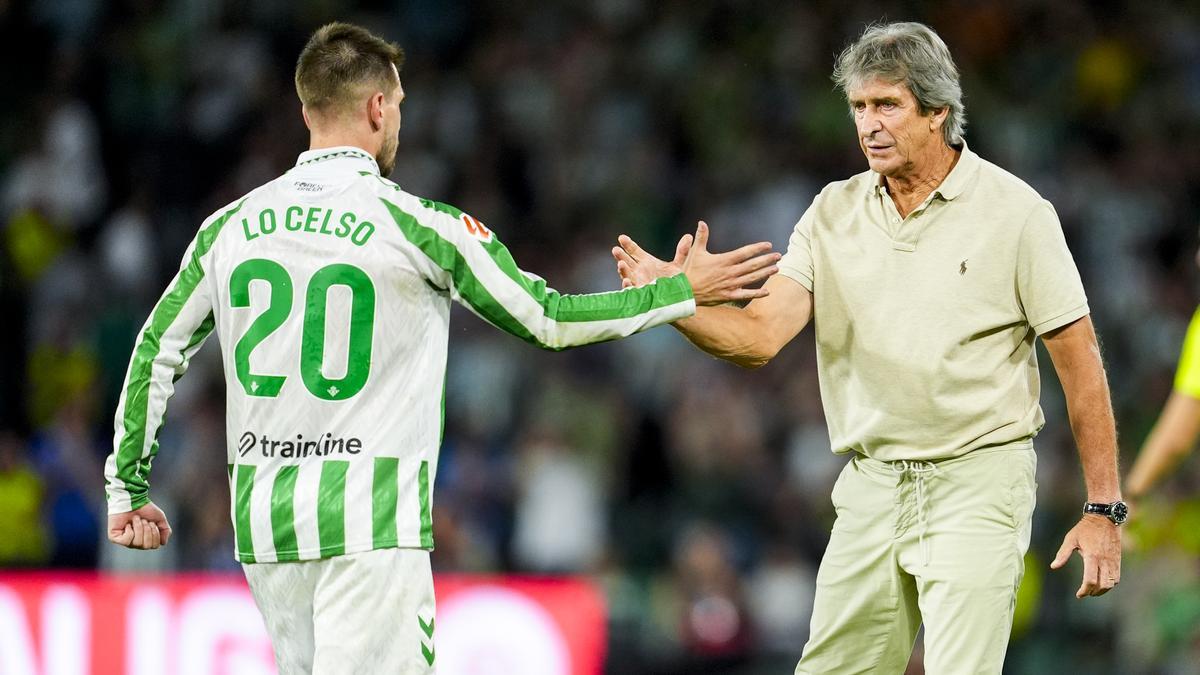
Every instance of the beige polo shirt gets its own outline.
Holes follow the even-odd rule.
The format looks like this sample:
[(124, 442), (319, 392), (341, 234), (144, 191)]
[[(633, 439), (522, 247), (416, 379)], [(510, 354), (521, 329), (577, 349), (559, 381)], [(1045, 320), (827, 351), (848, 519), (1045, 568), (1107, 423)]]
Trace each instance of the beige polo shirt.
[(1038, 402), (1040, 387), (1034, 337), (1085, 316), (1089, 311), (1082, 284), (1053, 207), (1026, 183), (965, 148), (953, 170), (923, 204), (902, 219), (876, 172), (869, 171), (824, 187), (796, 226), (779, 271), (812, 291), (820, 388), (834, 453), (856, 451), (880, 460), (948, 458), (981, 448), (1028, 443), (1045, 422)]

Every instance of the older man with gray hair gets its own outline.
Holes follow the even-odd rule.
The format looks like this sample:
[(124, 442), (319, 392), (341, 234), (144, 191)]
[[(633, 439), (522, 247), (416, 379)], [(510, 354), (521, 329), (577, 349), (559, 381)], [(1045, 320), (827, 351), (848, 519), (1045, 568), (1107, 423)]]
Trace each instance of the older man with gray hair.
[[(1067, 534), (1051, 567), (1060, 569), (1077, 549), (1085, 564), (1077, 598), (1107, 593), (1120, 579), (1120, 531), (1126, 512), (1119, 490), (1114, 422), (1105, 374), (1082, 285), (1053, 207), (1020, 179), (974, 154), (963, 140), (965, 117), (957, 69), (941, 37), (921, 23), (872, 25), (838, 57), (833, 77), (846, 94), (868, 171), (825, 187), (797, 224), (779, 271), (764, 287), (770, 294), (744, 306), (707, 307), (673, 324), (701, 350), (747, 367), (763, 366), (813, 319), (821, 390), (833, 451), (851, 457), (832, 490), (837, 518), (819, 572), (810, 634), (796, 673), (901, 673), (922, 622), (925, 628), (926, 673), (1001, 673), (1028, 541), (1035, 494), (1033, 438), (1043, 426), (1035, 340), (1042, 337), (1063, 386), (1088, 492), (1083, 517)], [(659, 261), (625, 236), (613, 253), (627, 286), (676, 272), (690, 243), (684, 238), (672, 262)]]

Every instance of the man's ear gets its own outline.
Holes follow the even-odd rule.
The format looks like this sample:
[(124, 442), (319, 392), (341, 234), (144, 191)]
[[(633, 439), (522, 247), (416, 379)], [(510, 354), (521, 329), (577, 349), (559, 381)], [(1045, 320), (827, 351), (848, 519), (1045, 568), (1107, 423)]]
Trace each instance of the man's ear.
[(930, 113), (930, 131), (939, 131), (945, 123), (949, 112), (949, 107), (947, 106), (941, 108), (932, 110)]
[(383, 128), (384, 120), (384, 108), (386, 101), (384, 94), (381, 92), (375, 92), (368, 100), (368, 116), (372, 132), (378, 131)]
[(312, 131), (313, 127), (307, 108), (302, 104), (301, 109), (302, 115), (305, 125), (308, 130)]

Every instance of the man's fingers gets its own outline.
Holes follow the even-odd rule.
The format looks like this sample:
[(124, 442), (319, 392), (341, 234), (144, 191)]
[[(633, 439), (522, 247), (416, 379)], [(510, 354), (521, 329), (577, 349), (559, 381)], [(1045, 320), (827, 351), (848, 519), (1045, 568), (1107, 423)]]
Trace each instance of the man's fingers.
[(736, 301), (757, 299), (758, 298), (767, 297), (770, 293), (764, 288), (740, 288), (735, 290), (731, 291), (729, 300)]
[(1099, 585), (1099, 567), (1098, 562), (1093, 555), (1084, 555), (1084, 568), (1081, 585), (1076, 595), (1078, 599), (1090, 595), (1094, 595)]
[(632, 266), (635, 262), (634, 258), (628, 254), (625, 250), (620, 247), (614, 247), (612, 250), (613, 257), (619, 262), (623, 261)]
[(772, 266), (757, 270), (744, 274), (733, 281), (730, 287), (737, 288), (742, 288), (762, 281), (769, 278), (778, 272), (778, 267)]
[(677, 245), (673, 264), (681, 266), (686, 259), (691, 247), (693, 241), (693, 237), (690, 233), (683, 235)]
[(783, 257), (777, 253), (770, 253), (752, 258), (733, 266), (731, 270), (731, 276), (742, 276), (764, 268), (773, 267)]
[(129, 546), (133, 538), (133, 529), (131, 523), (126, 523), (122, 529), (109, 529), (109, 539), (114, 543), (124, 546)]
[(633, 240), (628, 236), (623, 234), (618, 236), (618, 242), (621, 248), (635, 261), (640, 257), (645, 255), (645, 251)]
[(1050, 567), (1056, 570), (1061, 568), (1066, 564), (1069, 559), (1071, 554), (1076, 548), (1073, 542), (1069, 538), (1065, 538), (1056, 555), (1055, 559), (1051, 562)]
[(699, 221), (698, 224), (695, 236), (695, 245), (698, 250), (702, 251), (706, 251), (709, 235), (709, 226), (703, 221)]
[(1101, 563), (1101, 584), (1107, 590), (1119, 585), (1121, 578), (1121, 558), (1119, 545), (1116, 545), (1116, 550), (1105, 557)]
[(1116, 586), (1118, 582), (1117, 576), (1110, 563), (1102, 561), (1099, 565), (1098, 588), (1094, 595), (1102, 595)]
[(721, 255), (728, 261), (734, 263), (739, 263), (760, 257), (772, 258), (771, 263), (775, 262), (783, 256), (777, 253), (771, 253), (773, 246), (770, 242), (758, 242), (749, 244)]
[(630, 267), (630, 264), (622, 260), (617, 262), (617, 271), (622, 283), (622, 288), (628, 288), (634, 286), (635, 284), (632, 277), (632, 271)]
[(144, 548), (144, 538), (145, 532), (143, 522), (139, 516), (134, 516), (132, 523), (133, 532), (133, 536), (129, 546), (133, 548)]
[(164, 520), (158, 527), (162, 546), (166, 546), (172, 533), (172, 529), (169, 524)]

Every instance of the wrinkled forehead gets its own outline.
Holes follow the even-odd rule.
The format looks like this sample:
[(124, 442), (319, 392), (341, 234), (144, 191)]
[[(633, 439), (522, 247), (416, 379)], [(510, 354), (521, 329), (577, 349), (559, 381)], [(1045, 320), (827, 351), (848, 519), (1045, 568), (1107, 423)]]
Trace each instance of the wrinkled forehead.
[(893, 82), (878, 76), (867, 76), (852, 83), (846, 90), (847, 99), (851, 102), (867, 102), (883, 100), (915, 100), (913, 94), (903, 81)]

